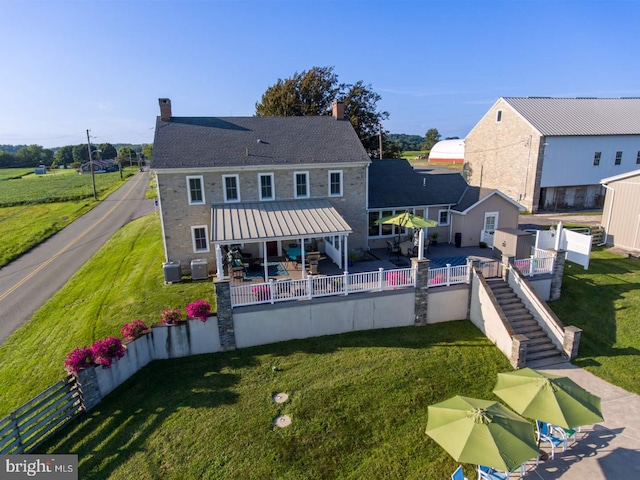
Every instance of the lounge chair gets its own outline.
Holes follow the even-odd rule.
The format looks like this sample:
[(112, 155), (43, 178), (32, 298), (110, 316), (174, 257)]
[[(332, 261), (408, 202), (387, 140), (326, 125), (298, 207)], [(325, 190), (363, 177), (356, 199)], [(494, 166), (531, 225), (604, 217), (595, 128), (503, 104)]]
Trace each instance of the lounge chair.
[(453, 473), (451, 476), (451, 480), (467, 480), (467, 479), (464, 475), (462, 468), (462, 466), (458, 466), (458, 467)]
[[(508, 480), (510, 475), (509, 472), (503, 472), (486, 466), (478, 465), (478, 480)], [(526, 472), (525, 464), (523, 464), (513, 470), (513, 472), (519, 469), (520, 471), (520, 477), (525, 476)]]
[(551, 448), (551, 459), (553, 460), (555, 455), (555, 451), (556, 447), (562, 445), (563, 449), (563, 452), (565, 452), (567, 448), (567, 437), (563, 435), (558, 434), (556, 430), (549, 427), (549, 424), (536, 420), (537, 434), (539, 442), (544, 442), (550, 444)]

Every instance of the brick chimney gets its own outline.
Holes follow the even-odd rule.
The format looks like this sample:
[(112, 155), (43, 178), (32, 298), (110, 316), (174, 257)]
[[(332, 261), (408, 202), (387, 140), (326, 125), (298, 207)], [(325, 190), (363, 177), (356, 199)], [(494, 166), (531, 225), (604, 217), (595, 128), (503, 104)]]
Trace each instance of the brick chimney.
[(170, 99), (166, 98), (159, 98), (160, 112), (160, 119), (163, 121), (169, 122), (172, 116), (171, 103)]
[(332, 114), (335, 119), (340, 120), (344, 120), (345, 115), (344, 110), (344, 102), (338, 101), (334, 101), (332, 104)]

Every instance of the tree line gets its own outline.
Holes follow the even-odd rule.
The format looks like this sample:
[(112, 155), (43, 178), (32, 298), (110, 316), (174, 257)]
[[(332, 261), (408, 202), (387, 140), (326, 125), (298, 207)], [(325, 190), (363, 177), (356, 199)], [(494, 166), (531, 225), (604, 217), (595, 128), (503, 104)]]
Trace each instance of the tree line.
[[(72, 168), (77, 168), (82, 164), (89, 161), (89, 150), (87, 144), (69, 145), (52, 149), (48, 149), (36, 144), (30, 145), (0, 145), (0, 168), (28, 168), (43, 165), (54, 168), (61, 166)], [(151, 159), (153, 145), (149, 144), (136, 145), (103, 143), (98, 145), (91, 145), (92, 156), (93, 160), (102, 159), (112, 159), (122, 167), (138, 163), (138, 153), (142, 159)]]

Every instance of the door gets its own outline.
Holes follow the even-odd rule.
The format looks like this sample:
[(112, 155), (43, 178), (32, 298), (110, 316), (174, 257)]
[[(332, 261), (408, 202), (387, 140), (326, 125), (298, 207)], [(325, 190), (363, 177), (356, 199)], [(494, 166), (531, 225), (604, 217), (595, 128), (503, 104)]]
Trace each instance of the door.
[(278, 245), (277, 241), (270, 241), (272, 242), (267, 242), (267, 256), (271, 257), (272, 256), (277, 256), (278, 254)]
[(494, 233), (498, 226), (498, 220), (499, 212), (485, 212), (483, 229), (481, 233), (481, 241), (487, 244), (488, 247), (493, 248), (494, 244)]

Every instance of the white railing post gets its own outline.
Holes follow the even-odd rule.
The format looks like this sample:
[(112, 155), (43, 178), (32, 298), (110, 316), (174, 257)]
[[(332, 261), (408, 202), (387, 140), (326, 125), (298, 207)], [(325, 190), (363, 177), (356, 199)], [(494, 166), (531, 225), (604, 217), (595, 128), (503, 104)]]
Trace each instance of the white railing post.
[(379, 274), (379, 286), (378, 288), (380, 292), (381, 290), (382, 292), (384, 283), (383, 279), (383, 275), (384, 269), (381, 267), (380, 266), (378, 276)]
[(447, 269), (446, 272), (446, 285), (449, 286), (450, 286), (451, 268), (451, 264), (446, 264)]
[(348, 295), (348, 284), (349, 276), (348, 271), (344, 271), (343, 274), (344, 295)]
[(309, 299), (311, 299), (313, 295), (312, 294), (312, 281), (313, 277), (311, 276), (307, 276), (306, 281), (307, 279), (307, 295)]
[[(415, 288), (417, 285), (417, 276), (418, 270), (417, 265), (413, 265), (411, 269), (413, 280), (413, 287)], [(428, 280), (427, 283), (428, 285)]]
[(530, 258), (530, 271), (529, 275), (530, 277), (534, 275), (534, 258), (536, 258), (532, 255)]
[(273, 304), (275, 303), (275, 288), (273, 279), (270, 279), (269, 282), (270, 299), (270, 303)]

